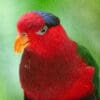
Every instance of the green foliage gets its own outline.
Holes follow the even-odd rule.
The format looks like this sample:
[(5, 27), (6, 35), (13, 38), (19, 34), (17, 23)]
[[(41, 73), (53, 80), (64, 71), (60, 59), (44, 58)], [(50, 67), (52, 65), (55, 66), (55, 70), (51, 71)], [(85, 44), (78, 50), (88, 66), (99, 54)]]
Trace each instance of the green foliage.
[(99, 72), (100, 70), (100, 45), (99, 47), (100, 39), (100, 0), (9, 0), (0, 0), (0, 100), (24, 100), (22, 99), (23, 97), (22, 90), (20, 86), (19, 78), (18, 74), (18, 67), (20, 60), (20, 55), (16, 55), (13, 50), (14, 38), (15, 40), (16, 32), (16, 23), (19, 17), (24, 13), (31, 10), (41, 10), (53, 13), (59, 17), (63, 26), (65, 27), (65, 30), (67, 30), (69, 36), (74, 40), (78, 42), (88, 48), (88, 49), (97, 62), (97, 63), (99, 66)]

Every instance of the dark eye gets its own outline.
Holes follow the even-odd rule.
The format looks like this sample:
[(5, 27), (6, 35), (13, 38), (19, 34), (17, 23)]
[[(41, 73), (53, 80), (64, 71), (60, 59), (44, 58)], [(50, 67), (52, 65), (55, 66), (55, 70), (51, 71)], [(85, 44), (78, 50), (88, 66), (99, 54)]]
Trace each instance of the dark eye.
[(41, 28), (43, 29), (41, 29), (37, 32), (35, 32), (39, 35), (44, 35), (45, 33), (48, 29), (48, 27), (46, 25)]

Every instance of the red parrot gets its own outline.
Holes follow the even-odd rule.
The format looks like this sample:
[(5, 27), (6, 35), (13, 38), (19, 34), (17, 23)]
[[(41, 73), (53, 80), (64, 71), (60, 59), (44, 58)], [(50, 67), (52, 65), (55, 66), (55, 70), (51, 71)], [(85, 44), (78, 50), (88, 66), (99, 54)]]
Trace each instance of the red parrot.
[(53, 14), (41, 11), (32, 11), (25, 13), (18, 21), (17, 25), (18, 35), (15, 42), (14, 49), (16, 53), (20, 53), (24, 50), (21, 61), (20, 66), (20, 72), (19, 70), (21, 86), (23, 88), (24, 96), (24, 100), (98, 100), (97, 97), (99, 97), (95, 94), (98, 94), (98, 76), (97, 65), (92, 57), (87, 50), (87, 49), (80, 45), (75, 42), (68, 37), (67, 34), (61, 24), (59, 18), (54, 15)]

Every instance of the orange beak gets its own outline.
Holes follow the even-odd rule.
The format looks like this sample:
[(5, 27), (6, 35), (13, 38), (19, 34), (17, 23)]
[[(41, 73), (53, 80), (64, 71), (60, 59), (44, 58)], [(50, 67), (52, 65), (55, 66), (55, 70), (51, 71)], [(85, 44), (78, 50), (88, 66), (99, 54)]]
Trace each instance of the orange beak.
[(14, 46), (14, 51), (17, 53), (21, 53), (24, 49), (25, 48), (29, 45), (29, 40), (27, 36), (20, 36), (18, 35), (15, 41)]

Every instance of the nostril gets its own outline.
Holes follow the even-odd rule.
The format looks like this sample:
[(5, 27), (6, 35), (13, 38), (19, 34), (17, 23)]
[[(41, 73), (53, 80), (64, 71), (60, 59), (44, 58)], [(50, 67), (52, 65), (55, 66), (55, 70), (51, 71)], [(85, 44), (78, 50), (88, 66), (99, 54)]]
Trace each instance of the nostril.
[(25, 33), (22, 34), (24, 37), (28, 35)]

